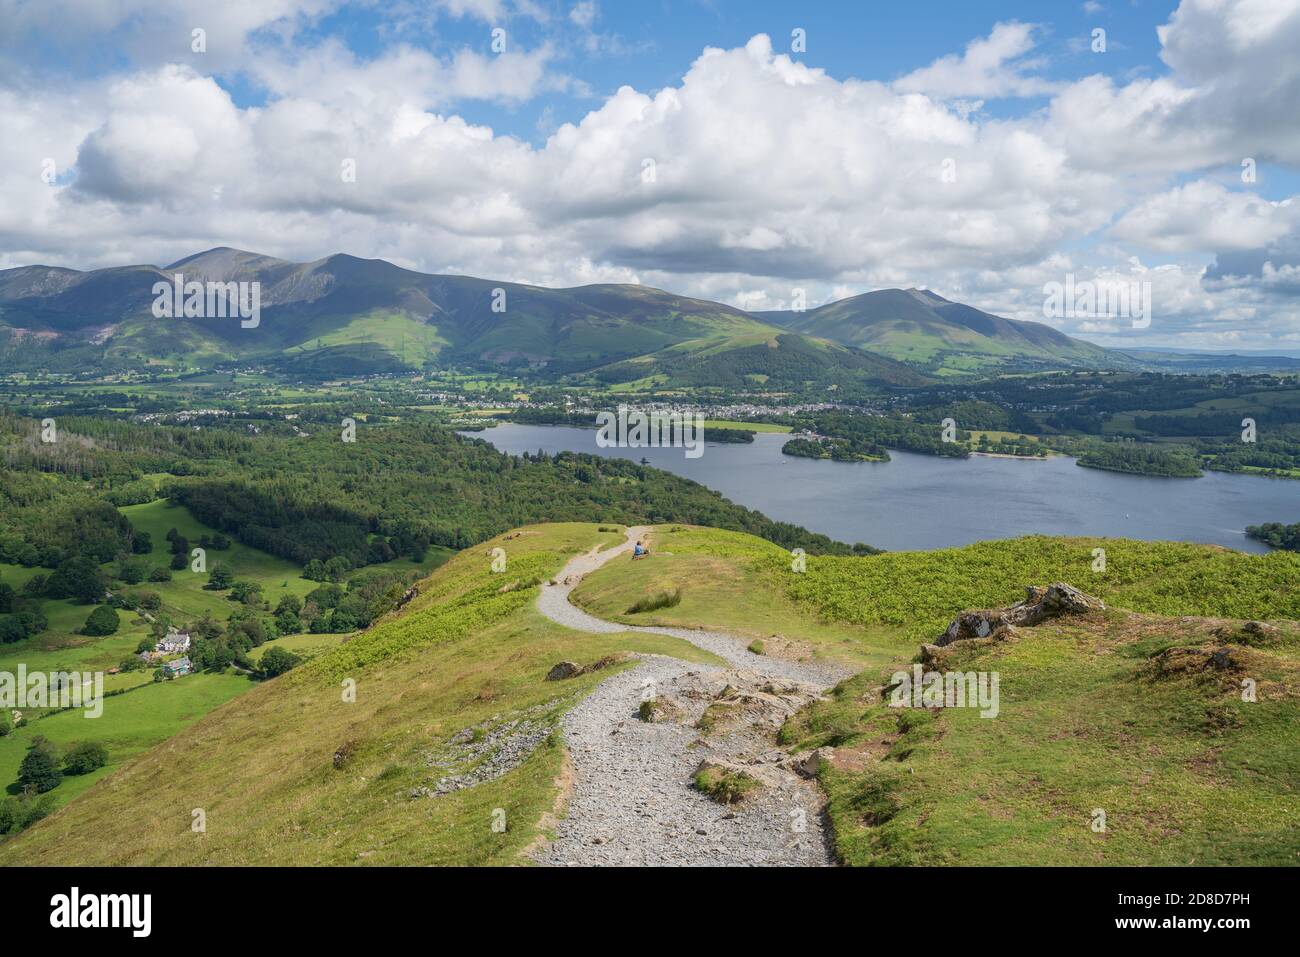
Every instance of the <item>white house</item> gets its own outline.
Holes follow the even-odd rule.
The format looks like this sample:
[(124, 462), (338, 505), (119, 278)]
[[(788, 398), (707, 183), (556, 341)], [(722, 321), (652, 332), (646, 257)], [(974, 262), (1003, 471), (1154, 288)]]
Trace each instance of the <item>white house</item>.
[(163, 654), (186, 653), (191, 649), (191, 637), (189, 633), (171, 632), (156, 643), (156, 651)]

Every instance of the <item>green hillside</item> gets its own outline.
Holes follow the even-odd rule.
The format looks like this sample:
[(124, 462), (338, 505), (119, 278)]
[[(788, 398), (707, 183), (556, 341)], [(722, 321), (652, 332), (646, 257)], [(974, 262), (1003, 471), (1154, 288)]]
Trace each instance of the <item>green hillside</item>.
[(1075, 367), (1100, 368), (1136, 367), (1136, 362), (1106, 349), (1067, 336), (1046, 325), (1002, 318), (920, 289), (884, 289), (852, 297), (801, 312), (759, 312), (757, 317), (792, 330), (878, 353), (927, 372), (945, 375), (995, 371), (1000, 368), (1052, 368)]
[[(12, 368), (23, 369), (75, 348), (114, 369), (162, 362), (181, 367), (200, 367), (244, 357), (294, 373), (327, 375), (423, 369), (437, 362), (546, 368), (558, 374), (588, 369), (702, 338), (771, 337), (777, 330), (732, 307), (635, 285), (601, 285), (556, 289), (468, 277), (422, 274), (386, 262), (339, 255), (301, 264), (220, 247), (159, 268), (145, 266), (84, 272), (33, 266), (0, 272), (0, 326), (21, 331), (3, 337)], [(151, 313), (153, 284), (179, 273), (188, 281), (260, 283), (260, 320), (254, 328), (243, 328), (237, 319), (155, 319)]]
[[(570, 554), (622, 540), (621, 530), (599, 531), (592, 525), (550, 525), (468, 550), (435, 573), (404, 612), (281, 678), (259, 685), (148, 753), (56, 814), (0, 845), (0, 863), (252, 864), (469, 864), (514, 863), (554, 804), (562, 751), (557, 734), (549, 734), (524, 764), (506, 776), (435, 800), (410, 800), (408, 791), (427, 782), (430, 749), (463, 729), (524, 712), (546, 725), (611, 670), (557, 685), (543, 681), (548, 668), (563, 657), (586, 662), (628, 651), (646, 651), (708, 662), (709, 657), (681, 641), (657, 636), (580, 636), (553, 625), (531, 610), (537, 576), (555, 573)], [(505, 575), (492, 574), (490, 551), (499, 544), (509, 548), (510, 564)], [(206, 811), (206, 834), (190, 830), (194, 807)], [(356, 680), (356, 702), (344, 703), (340, 689), (344, 679)], [(504, 808), (508, 830), (492, 831), (492, 812)]]
[[(817, 774), (829, 797), (837, 853), (846, 863), (1294, 864), (1300, 851), (1300, 742), (1290, 733), (1300, 713), (1300, 555), (1252, 556), (1196, 545), (1034, 537), (935, 552), (808, 558), (806, 573), (792, 571), (790, 553), (749, 535), (678, 525), (651, 530), (652, 560), (611, 562), (585, 578), (571, 600), (603, 618), (649, 624), (704, 626), (756, 637), (766, 653), (821, 657), (846, 663), (859, 673), (788, 721), (780, 736), (789, 748), (833, 747)], [(572, 555), (623, 541), (621, 528), (547, 524), (525, 528), (464, 551), (422, 583), (418, 599), (354, 639), (217, 709), (89, 789), (69, 806), (0, 845), (0, 863), (375, 864), (517, 863), (557, 810), (564, 772), (558, 717), (624, 663), (560, 683), (544, 680), (550, 666), (564, 659), (586, 664), (629, 650), (652, 651), (707, 663), (709, 656), (679, 639), (648, 633), (577, 634), (546, 620), (534, 609), (538, 586)], [(1001, 673), (1001, 715), (990, 721), (967, 709), (895, 709), (881, 703), (880, 688), (963, 608), (1001, 605), (1022, 597), (1025, 585), (1067, 580), (1108, 601), (1108, 611), (1021, 628), (1011, 639), (962, 641), (942, 651), (946, 667)], [(510, 721), (530, 722), (540, 735), (527, 759), (501, 776), (433, 798), (419, 796), (441, 747), (462, 732), (471, 738)], [(665, 589), (679, 590), (680, 601), (643, 614), (628, 609)], [(1090, 571), (1095, 547), (1109, 552), (1105, 576)], [(510, 556), (505, 574), (490, 571), (493, 547)], [(1258, 682), (1257, 701), (1241, 700), (1242, 677)], [(190, 830), (192, 809), (205, 809), (207, 832)], [(355, 681), (356, 703), (341, 700), (347, 679)], [(1098, 807), (1106, 812), (1106, 830), (1091, 827)], [(503, 832), (490, 825), (499, 808), (509, 825)], [(1274, 623), (1243, 629), (1246, 617)]]
[[(234, 672), (194, 674), (175, 681), (154, 683), (153, 668), (105, 675), (103, 715), (88, 721), (79, 710), (49, 714), (28, 709), (29, 723), (0, 739), (0, 784), (15, 782), (19, 765), (35, 735), (44, 736), (62, 748), (78, 741), (95, 740), (108, 748), (109, 763), (90, 775), (65, 777), (64, 782), (47, 796), (58, 806), (65, 803), (139, 753), (164, 740), (224, 702), (253, 688), (253, 681)], [(46, 599), (41, 604), (50, 626), (35, 637), (0, 646), (0, 671), (15, 672), (21, 664), (31, 672), (108, 672), (133, 655), (142, 641), (151, 640), (151, 621), (133, 610), (119, 611), (120, 625), (113, 635), (94, 638), (80, 633), (92, 606), (69, 599)], [(227, 591), (206, 590), (208, 576), (187, 569), (173, 573), (170, 581), (142, 583), (125, 591), (156, 593), (161, 605), (152, 613), (182, 626), (205, 616), (223, 622), (238, 606)], [(257, 582), (272, 608), (284, 594), (303, 598), (320, 584), (303, 578), (300, 566), (233, 541), (229, 548), (209, 551), (209, 565), (228, 564), (237, 580)], [(184, 507), (160, 500), (119, 509), (137, 532), (149, 533), (153, 550), (138, 557), (155, 567), (168, 567), (171, 557), (166, 536), (171, 528), (194, 543), (217, 532), (197, 520)], [(340, 642), (345, 635), (294, 635), (274, 639), (254, 649), (253, 660), (259, 660), (271, 647), (282, 646), (306, 658)], [(368, 571), (389, 570), (406, 572), (433, 569), (450, 555), (449, 550), (434, 547), (421, 565), (404, 558), (369, 567)], [(0, 563), (0, 581), (16, 589), (44, 570)], [(115, 563), (105, 563), (103, 570), (111, 576)]]
[[(1003, 319), (919, 290), (881, 290), (800, 313), (749, 314), (731, 306), (637, 285), (603, 284), (557, 289), (473, 277), (419, 273), (385, 262), (337, 254), (311, 263), (295, 263), (221, 246), (162, 267), (136, 266), (87, 272), (38, 266), (0, 271), (0, 355), (12, 370), (69, 370), (89, 364), (117, 370), (161, 365), (189, 370), (245, 358), (295, 375), (327, 376), (419, 370), (456, 364), (531, 371), (552, 377), (593, 371), (605, 382), (648, 380), (680, 387), (706, 382), (736, 387), (767, 383), (780, 387), (859, 380), (892, 385), (924, 385), (921, 373), (954, 374), (1002, 368), (1114, 367), (1134, 364), (1133, 360), (1063, 335), (1044, 325)], [(153, 318), (153, 284), (180, 274), (189, 283), (259, 282), (261, 319), (253, 329), (235, 319)]]

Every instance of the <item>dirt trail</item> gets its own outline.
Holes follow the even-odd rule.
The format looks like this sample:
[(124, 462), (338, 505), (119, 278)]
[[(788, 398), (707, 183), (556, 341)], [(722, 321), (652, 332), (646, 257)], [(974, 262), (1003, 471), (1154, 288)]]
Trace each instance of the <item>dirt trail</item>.
[[(569, 594), (587, 573), (628, 554), (649, 529), (635, 526), (621, 546), (574, 557), (559, 574), (554, 585), (543, 585), (537, 607), (549, 619), (574, 630), (605, 633), (631, 631), (674, 635), (729, 662), (727, 670), (699, 665), (664, 656), (646, 655), (636, 667), (609, 678), (564, 717), (563, 727), (573, 767), (573, 787), (565, 817), (556, 824), (556, 837), (533, 855), (539, 863), (558, 865), (772, 865), (815, 866), (835, 863), (823, 819), (824, 798), (815, 783), (789, 770), (789, 757), (773, 743), (774, 732), (785, 716), (849, 673), (828, 663), (778, 660), (747, 652), (747, 639), (726, 633), (680, 628), (624, 625), (595, 618), (570, 603)], [(719, 804), (690, 786), (702, 758), (742, 767), (764, 786), (738, 804)], [(660, 721), (641, 721), (637, 712), (646, 697), (653, 697), (663, 710)]]

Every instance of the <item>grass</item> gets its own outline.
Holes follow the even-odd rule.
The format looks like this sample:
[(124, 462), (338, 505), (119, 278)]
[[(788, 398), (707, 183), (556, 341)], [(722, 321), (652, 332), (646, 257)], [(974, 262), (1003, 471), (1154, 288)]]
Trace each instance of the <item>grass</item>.
[(757, 422), (749, 422), (734, 420), (717, 420), (709, 419), (704, 422), (705, 429), (715, 428), (720, 429), (732, 429), (750, 431), (761, 433), (788, 433), (792, 431), (792, 426), (771, 423)]
[(248, 657), (256, 663), (260, 663), (261, 657), (273, 647), (279, 647), (305, 658), (314, 657), (341, 644), (346, 636), (342, 634), (315, 634), (305, 633), (285, 636), (268, 641), (249, 652)]
[(248, 678), (232, 674), (197, 674), (155, 684), (147, 674), (145, 684), (125, 693), (105, 696), (102, 715), (89, 719), (82, 710), (61, 711), (29, 722), (0, 740), (0, 783), (12, 790), (17, 780), (19, 766), (34, 736), (42, 735), (66, 751), (68, 745), (81, 741), (99, 741), (108, 749), (109, 762), (104, 768), (86, 775), (65, 777), (61, 785), (51, 793), (60, 806), (68, 802), (139, 754), (159, 744), (216, 707), (249, 690), (252, 684)]
[(760, 786), (758, 782), (742, 772), (722, 769), (714, 767), (705, 767), (697, 772), (693, 780), (693, 784), (695, 788), (719, 803), (730, 804), (738, 803)]
[(626, 615), (638, 614), (663, 609), (675, 607), (680, 604), (682, 595), (680, 588), (669, 591), (663, 591), (651, 596), (641, 598), (635, 602), (626, 611)]
[[(121, 622), (118, 632), (109, 637), (91, 638), (78, 634), (93, 606), (69, 600), (52, 600), (42, 603), (50, 624), (46, 631), (26, 641), (0, 646), (0, 670), (14, 671), (21, 662), (31, 671), (108, 670), (133, 654), (139, 642), (150, 634), (148, 621), (129, 611), (119, 611)], [(303, 578), (299, 566), (235, 542), (228, 550), (207, 550), (207, 568), (220, 561), (233, 567), (236, 579), (250, 579), (262, 583), (264, 599), (273, 607), (284, 593), (304, 597), (320, 584)], [(208, 575), (186, 569), (172, 572), (172, 581), (126, 586), (126, 590), (156, 591), (163, 603), (159, 613), (170, 616), (179, 626), (208, 613), (223, 623), (235, 607), (225, 593), (204, 590)], [(165, 536), (173, 526), (196, 547), (200, 537), (215, 534), (215, 530), (199, 522), (183, 507), (161, 500), (120, 509), (136, 529), (150, 533), (153, 549), (147, 557), (153, 565), (168, 566), (171, 555)], [(400, 570), (431, 570), (453, 554), (449, 549), (431, 548), (421, 565), (405, 558), (370, 568), (392, 568)], [(0, 580), (17, 589), (35, 574), (48, 574), (48, 570), (0, 564)], [(150, 681), (150, 674), (135, 672), (106, 677), (105, 689), (109, 691)], [(301, 636), (328, 640), (339, 636)], [(114, 566), (110, 563), (102, 567), (111, 573)]]
[[(584, 580), (573, 596), (593, 614), (616, 621), (645, 596), (677, 593), (681, 600), (640, 614), (636, 621), (733, 631), (770, 652), (829, 656), (861, 670), (785, 724), (781, 742), (791, 750), (830, 746), (835, 755), (819, 769), (840, 857), (850, 864), (1300, 864), (1300, 625), (1300, 555), (1246, 555), (1212, 547), (1117, 540), (1032, 537), (930, 553), (895, 553), (859, 558), (808, 558), (806, 572), (795, 572), (785, 550), (743, 534), (678, 525), (652, 529), (653, 559), (610, 562)], [(510, 571), (492, 575), (489, 552), (505, 539), (478, 544), (433, 573), (403, 612), (214, 711), (132, 760), (55, 814), (0, 846), (0, 864), (512, 864), (545, 829), (561, 786), (562, 745), (552, 732), (522, 765), (501, 778), (435, 799), (409, 796), (445, 771), (432, 766), (453, 734), (522, 716), (551, 725), (635, 650), (718, 664), (693, 646), (659, 634), (575, 634), (535, 612), (536, 582), (553, 576), (569, 556), (624, 540), (620, 528), (576, 524), (531, 527), (510, 541)], [(1025, 585), (1065, 580), (1108, 601), (1108, 612), (1024, 628), (1008, 642), (962, 642), (944, 651), (938, 669), (998, 674), (999, 714), (985, 719), (974, 708), (892, 709), (880, 691), (959, 610), (1015, 602)], [(743, 799), (747, 784), (708, 767), (694, 785), (725, 802)], [(544, 681), (556, 661), (592, 663), (608, 655), (614, 665), (561, 683)], [(1238, 625), (1244, 618), (1277, 620), (1279, 631), (1244, 637)], [(1229, 671), (1202, 667), (1209, 651), (1231, 647)], [(1107, 549), (1107, 574), (1091, 572), (1094, 546)], [(188, 829), (195, 806), (207, 811), (206, 834)], [(1256, 701), (1242, 701), (1241, 678), (1256, 682)], [(719, 716), (705, 711), (697, 730), (706, 735)], [(1092, 829), (1094, 809), (1105, 810), (1107, 830)], [(506, 830), (491, 828), (497, 809), (505, 813)]]
[[(892, 553), (863, 558), (809, 558), (806, 573), (794, 573), (784, 550), (739, 533), (675, 526), (653, 529), (655, 558), (647, 562), (609, 564), (579, 585), (574, 598), (598, 616), (625, 607), (629, 596), (691, 583), (679, 606), (656, 613), (656, 623), (797, 635), (819, 652), (859, 663), (865, 669), (785, 725), (782, 743), (793, 751), (831, 745), (837, 758), (818, 775), (829, 797), (838, 854), (849, 864), (1300, 864), (1300, 743), (1284, 730), (1300, 721), (1300, 632), (1290, 620), (1300, 617), (1300, 560), (1278, 553), (1258, 557), (1206, 546), (1105, 539), (1026, 538), (934, 552)], [(1025, 584), (1066, 580), (1117, 607), (1090, 624), (1046, 623), (1002, 644), (956, 647), (942, 669), (999, 673), (1000, 714), (982, 719), (976, 709), (910, 710), (881, 704), (880, 689), (963, 608), (1005, 605), (1022, 598)], [(1250, 672), (1260, 686), (1258, 702), (1241, 702), (1240, 688), (1193, 676), (1148, 678), (1153, 657), (1168, 646), (1220, 647), (1219, 627), (1241, 644), (1232, 622), (1249, 618), (1281, 621), (1282, 640), (1251, 649)], [(1094, 547), (1107, 548), (1107, 574), (1090, 571)], [(1100, 835), (1091, 829), (1093, 808), (1105, 809), (1108, 830)], [(707, 734), (713, 719), (706, 710), (699, 729)]]
[[(433, 574), (403, 613), (207, 715), (51, 817), (0, 845), (0, 863), (215, 864), (516, 864), (519, 852), (543, 831), (543, 815), (553, 812), (563, 751), (554, 734), (520, 767), (498, 779), (438, 798), (409, 798), (412, 789), (437, 779), (428, 762), (440, 744), (461, 730), (528, 710), (551, 724), (609, 673), (608, 668), (561, 683), (544, 681), (546, 672), (560, 659), (587, 663), (629, 651), (660, 653), (716, 665), (716, 659), (669, 636), (622, 633), (594, 635), (567, 631), (534, 612), (535, 586), (500, 593), (502, 576), (491, 574), (488, 553), (504, 538), (471, 548)], [(511, 578), (535, 566), (552, 576), (570, 555), (623, 540), (619, 531), (600, 533), (593, 525), (558, 525), (529, 530), (511, 541)], [(190, 830), (191, 811), (198, 806), (206, 811), (207, 831), (199, 835)], [(335, 769), (331, 756), (347, 743), (352, 755), (343, 768)], [(343, 681), (355, 680), (355, 703), (343, 702)], [(491, 828), (495, 810), (505, 812), (506, 831)]]
[[(988, 720), (973, 709), (916, 710), (892, 708), (874, 697), (884, 679), (867, 673), (850, 680), (827, 702), (816, 704), (783, 730), (788, 747), (836, 746), (836, 760), (819, 775), (829, 795), (839, 855), (850, 864), (1120, 865), (1291, 864), (1299, 863), (1300, 751), (1281, 732), (1300, 719), (1300, 643), (1253, 657), (1252, 672), (1266, 690), (1255, 704), (1243, 702), (1236, 681), (1207, 681), (1201, 674), (1152, 680), (1147, 656), (1122, 653), (1149, 631), (1170, 636), (1169, 620), (1113, 614), (1089, 625), (1041, 624), (1012, 642), (960, 649), (942, 668), (994, 672), (1001, 675), (1001, 714)], [(1202, 625), (1184, 625), (1174, 640), (1180, 645), (1218, 647), (1219, 641)], [(1106, 832), (1093, 831), (1093, 812), (1105, 811)]]
[[(770, 563), (791, 560), (787, 552), (776, 546), (742, 533), (675, 525), (655, 527), (650, 538), (652, 557), (641, 561), (613, 561), (587, 576), (572, 593), (571, 600), (597, 617), (628, 623), (723, 630), (766, 642), (778, 635), (796, 641), (810, 653), (855, 665), (891, 661), (907, 647), (887, 632), (864, 637), (864, 629), (823, 618), (794, 601), (779, 582), (774, 587)], [(682, 596), (678, 604), (633, 617), (627, 610), (648, 595), (677, 592)]]

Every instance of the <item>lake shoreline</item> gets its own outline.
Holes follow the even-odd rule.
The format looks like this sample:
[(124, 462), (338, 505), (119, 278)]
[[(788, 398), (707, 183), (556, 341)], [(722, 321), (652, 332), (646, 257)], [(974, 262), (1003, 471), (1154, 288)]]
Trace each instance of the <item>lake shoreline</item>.
[(891, 461), (840, 461), (783, 455), (787, 435), (761, 432), (744, 445), (706, 442), (707, 454), (688, 460), (680, 448), (597, 448), (594, 430), (561, 426), (503, 423), (470, 435), (511, 454), (572, 452), (641, 461), (702, 484), (737, 504), (850, 544), (857, 542), (890, 551), (934, 550), (985, 541), (1039, 535), (1191, 542), (1225, 547), (1245, 553), (1266, 554), (1274, 549), (1245, 535), (1246, 526), (1278, 521), (1294, 512), (1294, 496), (1288, 483), (1258, 481), (1266, 476), (1208, 471), (1195, 482), (1169, 482), (1160, 477), (1081, 467), (1068, 455), (1049, 456), (1033, 469), (1011, 467), (1007, 460), (1027, 457), (975, 453), (960, 459), (890, 449)]

